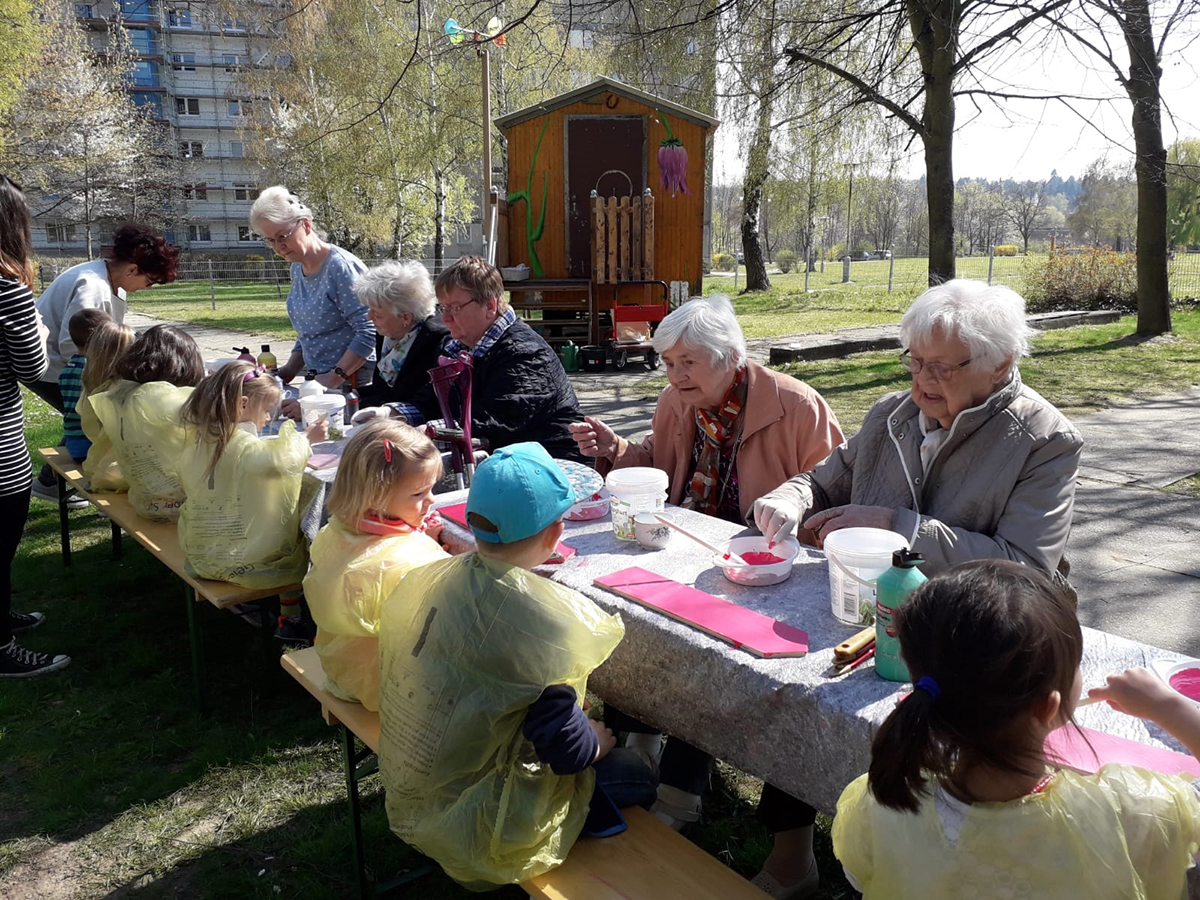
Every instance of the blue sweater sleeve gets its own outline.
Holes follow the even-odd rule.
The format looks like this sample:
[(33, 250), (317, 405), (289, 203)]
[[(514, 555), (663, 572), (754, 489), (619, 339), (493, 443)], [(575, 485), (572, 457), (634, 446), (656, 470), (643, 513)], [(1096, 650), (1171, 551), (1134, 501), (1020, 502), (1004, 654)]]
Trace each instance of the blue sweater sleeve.
[(570, 686), (560, 684), (547, 687), (527, 711), (523, 729), (524, 736), (533, 744), (538, 759), (549, 765), (556, 775), (567, 775), (581, 772), (594, 762), (598, 748), (598, 738), (589, 723), (588, 717), (576, 702), (576, 693)]
[(347, 349), (365, 359), (373, 356), (375, 352), (375, 328), (368, 315), (368, 307), (359, 301), (353, 290), (353, 283), (366, 268), (356, 257), (347, 258), (343, 256), (338, 259), (342, 264), (333, 276), (336, 286), (335, 303), (348, 325), (355, 331)]

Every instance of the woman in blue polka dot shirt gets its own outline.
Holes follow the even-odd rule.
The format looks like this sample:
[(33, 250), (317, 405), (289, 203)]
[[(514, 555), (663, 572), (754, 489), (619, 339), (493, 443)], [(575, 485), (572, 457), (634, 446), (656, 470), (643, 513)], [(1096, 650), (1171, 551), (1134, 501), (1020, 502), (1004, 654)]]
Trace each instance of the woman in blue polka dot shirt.
[(359, 387), (371, 383), (375, 361), (375, 331), (367, 310), (351, 289), (355, 280), (367, 267), (353, 254), (324, 240), (324, 233), (314, 227), (311, 210), (282, 185), (264, 189), (250, 211), (250, 225), (279, 256), (291, 262), (291, 285), (287, 301), (288, 316), (299, 337), (288, 359), (278, 371), (285, 384), (305, 369), (316, 369), (318, 381), (327, 388), (337, 389), (353, 377)]

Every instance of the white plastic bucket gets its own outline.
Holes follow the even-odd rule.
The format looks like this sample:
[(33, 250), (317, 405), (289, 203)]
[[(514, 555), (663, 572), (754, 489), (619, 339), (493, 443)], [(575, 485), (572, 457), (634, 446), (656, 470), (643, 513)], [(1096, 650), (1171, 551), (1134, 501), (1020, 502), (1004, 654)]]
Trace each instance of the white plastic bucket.
[(341, 425), (346, 400), (344, 395), (340, 393), (331, 393), (316, 396), (302, 397), (300, 401), (303, 426), (306, 428), (324, 416), (330, 425)]
[(908, 548), (909, 544), (903, 536), (889, 530), (864, 527), (855, 527), (834, 531), (825, 538), (823, 547), (828, 559), (832, 613), (839, 621), (852, 625), (870, 625), (874, 620), (876, 593), (874, 580), (891, 566), (892, 555), (895, 551)]
[(611, 495), (611, 509), (614, 534), (619, 540), (635, 541), (634, 518), (640, 512), (656, 512), (664, 510), (667, 493), (668, 477), (664, 471), (650, 467), (631, 467), (613, 470), (607, 477), (605, 483)]

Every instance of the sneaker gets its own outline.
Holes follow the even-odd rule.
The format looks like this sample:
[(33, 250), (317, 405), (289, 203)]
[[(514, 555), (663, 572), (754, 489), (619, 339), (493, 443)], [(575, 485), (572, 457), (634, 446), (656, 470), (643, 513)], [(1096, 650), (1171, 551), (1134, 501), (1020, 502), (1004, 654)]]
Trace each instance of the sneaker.
[(798, 883), (791, 885), (783, 885), (769, 873), (764, 870), (759, 872), (750, 882), (774, 900), (803, 900), (815, 894), (819, 886), (819, 873), (815, 857), (811, 863), (807, 873)]
[[(35, 479), (32, 484), (32, 497), (58, 504), (59, 500), (58, 484), (47, 485)], [(66, 504), (69, 509), (80, 509), (89, 505), (86, 499), (77, 495), (69, 497)]]
[(20, 646), (14, 639), (0, 649), (0, 678), (22, 678), (31, 677), (59, 670), (68, 666), (71, 661), (70, 657), (63, 655), (56, 655), (52, 657), (48, 654), (39, 653)]
[(9, 625), (11, 633), (15, 635), (24, 633), (29, 631), (43, 623), (45, 619), (44, 613), (36, 612), (26, 614), (22, 613), (10, 612), (9, 617)]
[(301, 644), (307, 646), (312, 644), (315, 636), (315, 627), (307, 622), (299, 615), (284, 616), (279, 615), (275, 637), (285, 642)]
[(649, 810), (655, 817), (676, 831), (682, 830), (684, 826), (698, 821), (701, 817), (702, 799), (700, 795), (687, 792), (669, 785), (660, 784), (657, 789), (657, 800)]

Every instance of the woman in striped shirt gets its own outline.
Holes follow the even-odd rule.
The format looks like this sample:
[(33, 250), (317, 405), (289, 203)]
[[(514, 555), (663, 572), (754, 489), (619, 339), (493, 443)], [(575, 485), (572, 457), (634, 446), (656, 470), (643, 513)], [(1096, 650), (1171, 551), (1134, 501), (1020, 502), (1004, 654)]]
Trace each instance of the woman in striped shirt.
[(44, 620), (42, 613), (14, 613), (11, 609), (11, 566), (24, 529), (30, 502), (31, 464), (23, 433), (23, 407), (19, 383), (34, 384), (48, 368), (45, 341), (47, 332), (38, 317), (30, 287), (33, 277), (28, 207), (19, 185), (0, 173), (0, 677), (12, 678), (29, 677), (64, 668), (71, 662), (69, 656), (40, 653), (19, 646), (13, 634), (34, 628)]

